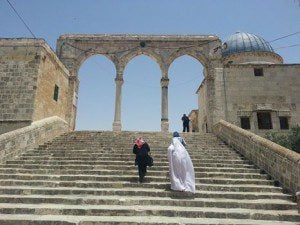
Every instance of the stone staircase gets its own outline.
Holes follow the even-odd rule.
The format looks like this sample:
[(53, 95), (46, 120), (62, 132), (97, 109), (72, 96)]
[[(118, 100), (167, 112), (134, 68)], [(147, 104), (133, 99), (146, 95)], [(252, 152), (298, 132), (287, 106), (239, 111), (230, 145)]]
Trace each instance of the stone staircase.
[[(124, 132), (117, 134), (110, 132), (95, 132), (79, 131), (65, 134), (57, 138), (51, 142), (28, 151), (19, 157), (0, 165), (0, 225), (60, 225), (141, 224), (247, 224), (272, 225), (287, 224), (300, 224), (300, 216), (297, 212), (297, 206), (291, 195), (283, 194), (281, 187), (276, 187), (268, 175), (264, 174), (211, 134), (185, 134), (184, 138), (188, 144), (188, 149), (194, 165), (196, 178), (196, 195), (170, 191), (168, 173), (167, 148), (172, 137), (168, 134), (145, 132), (141, 133), (131, 132)], [(154, 161), (154, 166), (149, 169), (144, 183), (138, 184), (137, 169), (134, 165), (134, 156), (132, 152), (133, 140), (140, 135), (149, 143)]]

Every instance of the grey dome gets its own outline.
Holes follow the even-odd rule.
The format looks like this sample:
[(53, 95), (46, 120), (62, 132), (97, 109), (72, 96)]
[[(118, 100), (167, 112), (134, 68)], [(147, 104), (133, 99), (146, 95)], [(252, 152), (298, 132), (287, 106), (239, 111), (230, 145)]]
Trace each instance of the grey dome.
[(227, 56), (232, 54), (244, 52), (274, 52), (274, 51), (270, 44), (262, 38), (256, 35), (248, 33), (242, 32), (237, 32), (229, 37), (223, 44), (223, 48), (222, 52), (223, 56)]

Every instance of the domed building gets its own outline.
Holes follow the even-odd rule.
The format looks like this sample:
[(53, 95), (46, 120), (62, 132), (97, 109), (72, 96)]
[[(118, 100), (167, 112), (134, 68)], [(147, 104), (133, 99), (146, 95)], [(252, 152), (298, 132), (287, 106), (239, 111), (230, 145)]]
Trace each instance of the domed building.
[(242, 32), (237, 32), (230, 36), (223, 44), (222, 55), (224, 58), (224, 63), (229, 63), (227, 62), (239, 64), (240, 63), (244, 64), (248, 63), (269, 64), (279, 64), (283, 63), (282, 57), (275, 53), (273, 49), (269, 43), (262, 38), (256, 35), (248, 33)]
[[(226, 121), (234, 124), (258, 134), (264, 135), (265, 132), (272, 131), (284, 131), (289, 129), (293, 126), (300, 123), (300, 64), (283, 64), (283, 60), (281, 56), (277, 54), (269, 43), (261, 37), (254, 34), (243, 32), (236, 32), (224, 41), (222, 45), (222, 52), (223, 72), (222, 79), (216, 87), (219, 91), (222, 90), (222, 99), (218, 99), (222, 109), (225, 113), (224, 117)], [(207, 118), (213, 112), (203, 105), (207, 105), (207, 92), (212, 90), (207, 90), (206, 80), (204, 79), (197, 92), (199, 97), (199, 107), (198, 124), (200, 131), (207, 132), (208, 123)]]

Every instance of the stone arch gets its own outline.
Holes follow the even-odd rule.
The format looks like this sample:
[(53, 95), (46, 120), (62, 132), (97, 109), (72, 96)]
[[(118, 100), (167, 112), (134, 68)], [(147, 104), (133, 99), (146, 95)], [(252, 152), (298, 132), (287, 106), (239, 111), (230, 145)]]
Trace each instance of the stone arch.
[(137, 49), (130, 52), (120, 58), (120, 65), (121, 63), (124, 67), (124, 69), (127, 65), (132, 59), (141, 55), (144, 55), (149, 57), (155, 61), (158, 65), (162, 72), (163, 68), (163, 61), (162, 57), (158, 54), (157, 54), (153, 51), (145, 50), (141, 49)]
[[(78, 85), (76, 115), (76, 122), (75, 126), (76, 130), (89, 129), (100, 129), (111, 130), (110, 124), (113, 122), (114, 104), (109, 98), (109, 101), (107, 96), (113, 96), (114, 94), (115, 82), (114, 82), (116, 71), (115, 66), (112, 61), (108, 59), (105, 55), (99, 54), (90, 54), (79, 66), (77, 75), (79, 80)], [(98, 118), (103, 118), (98, 122)], [(88, 108), (90, 110), (85, 110)]]
[[(185, 55), (191, 56), (200, 62), (205, 70), (207, 82), (207, 88), (211, 93), (207, 92), (207, 100), (209, 108), (214, 113), (209, 120), (211, 127), (213, 123), (213, 117), (219, 118), (222, 113), (223, 115), (221, 103), (217, 102), (217, 94), (222, 96), (222, 92), (215, 92), (216, 87), (221, 87), (218, 82), (221, 80), (223, 72), (223, 64), (221, 54), (221, 41), (217, 36), (213, 35), (118, 35), (96, 34), (89, 35), (81, 34), (67, 34), (59, 37), (57, 44), (57, 54), (64, 65), (69, 69), (71, 74), (69, 88), (69, 112), (68, 116), (72, 127), (72, 118), (76, 118), (76, 105), (74, 105), (74, 98), (78, 92), (78, 87), (77, 72), (82, 62), (90, 56), (96, 54), (103, 55), (110, 59), (114, 64), (116, 69), (116, 76), (115, 80), (116, 86), (115, 109), (115, 116), (113, 126), (114, 131), (121, 131), (121, 98), (123, 79), (123, 74), (125, 67), (132, 58), (142, 54), (148, 56), (158, 63), (161, 70), (162, 105), (161, 130), (168, 131), (168, 82), (169, 84), (168, 73), (169, 67), (174, 60), (179, 57)], [(213, 111), (217, 107), (221, 109)]]
[[(168, 87), (169, 104), (168, 108), (170, 113), (169, 118), (170, 125), (170, 129), (175, 130), (182, 129), (179, 122), (178, 118), (181, 118), (183, 113), (188, 113), (195, 109), (199, 109), (198, 101), (199, 96), (195, 94), (199, 86), (204, 79), (203, 71), (204, 67), (200, 61), (194, 57), (188, 54), (182, 54), (173, 60), (168, 69), (168, 73), (170, 84)], [(178, 110), (178, 102), (180, 102), (181, 107)]]
[(179, 49), (171, 54), (168, 58), (168, 60), (166, 64), (169, 71), (169, 69), (170, 65), (178, 58), (185, 55), (189, 56), (196, 59), (200, 63), (201, 63), (203, 67), (206, 67), (208, 65), (209, 61), (205, 55), (199, 50), (191, 49), (190, 50), (184, 49)]
[[(144, 131), (142, 130), (156, 131), (160, 130), (160, 107), (158, 107), (160, 104), (160, 88), (161, 70), (158, 64), (149, 56), (144, 54), (140, 54), (131, 59), (125, 67), (123, 76), (124, 82), (122, 89), (122, 110), (121, 114), (122, 120), (122, 126), (125, 130)], [(141, 108), (137, 110), (137, 101), (144, 106), (138, 108)]]
[(79, 69), (84, 62), (89, 58), (93, 56), (100, 55), (98, 56), (103, 56), (105, 57), (114, 64), (114, 65), (116, 72), (118, 68), (117, 59), (112, 55), (100, 53), (95, 52), (92, 48), (91, 50), (84, 52), (83, 52), (77, 56), (77, 61), (76, 68), (74, 68), (74, 70), (78, 76), (78, 73)]

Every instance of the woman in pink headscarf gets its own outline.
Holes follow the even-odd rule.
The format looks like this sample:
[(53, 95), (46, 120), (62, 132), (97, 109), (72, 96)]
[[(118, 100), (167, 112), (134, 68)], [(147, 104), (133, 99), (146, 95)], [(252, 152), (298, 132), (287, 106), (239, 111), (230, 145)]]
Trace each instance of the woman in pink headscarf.
[(144, 141), (142, 137), (140, 137), (136, 139), (135, 144), (133, 148), (133, 153), (137, 155), (136, 156), (135, 162), (138, 166), (139, 178), (139, 182), (143, 182), (143, 179), (147, 172), (148, 153), (149, 151), (150, 153), (150, 148), (148, 144)]

